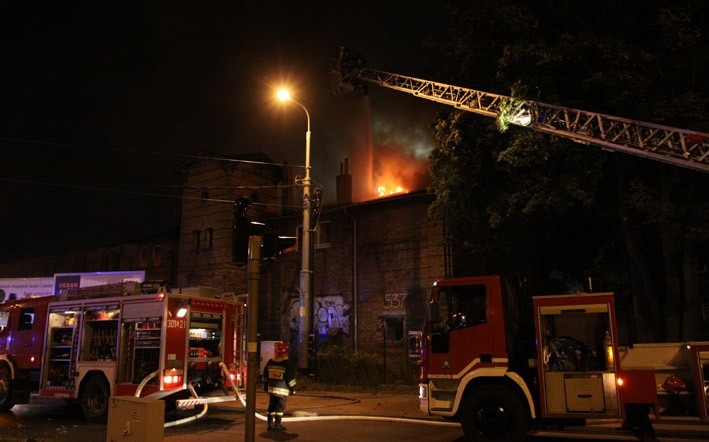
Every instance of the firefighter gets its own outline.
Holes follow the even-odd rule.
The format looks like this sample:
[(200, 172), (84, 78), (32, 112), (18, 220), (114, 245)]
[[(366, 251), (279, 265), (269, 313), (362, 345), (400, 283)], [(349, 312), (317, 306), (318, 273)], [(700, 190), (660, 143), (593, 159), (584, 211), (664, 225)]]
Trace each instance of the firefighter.
[(281, 420), (285, 410), (288, 395), (295, 394), (296, 379), (294, 370), (288, 358), (289, 348), (288, 344), (284, 342), (277, 342), (274, 347), (274, 358), (268, 361), (264, 369), (263, 377), (264, 389), (269, 395), (268, 414), (268, 430), (273, 431), (286, 431), (286, 427), (281, 424)]

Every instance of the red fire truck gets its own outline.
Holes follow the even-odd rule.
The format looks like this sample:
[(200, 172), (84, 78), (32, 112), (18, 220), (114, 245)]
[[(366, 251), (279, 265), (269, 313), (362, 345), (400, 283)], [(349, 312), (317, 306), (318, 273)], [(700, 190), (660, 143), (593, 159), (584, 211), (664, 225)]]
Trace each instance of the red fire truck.
[(243, 303), (231, 297), (216, 295), (215, 290), (202, 287), (170, 291), (164, 286), (133, 283), (85, 288), (59, 296), (13, 300), (0, 304), (0, 411), (10, 410), (15, 403), (28, 401), (32, 405), (52, 404), (58, 402), (79, 402), (87, 419), (97, 421), (106, 419), (110, 395), (133, 395), (164, 399), (168, 410), (190, 408), (200, 404), (236, 400), (235, 392), (228, 387), (241, 383), (244, 367), (242, 334), (244, 321)]
[(708, 424), (709, 342), (619, 346), (613, 295), (609, 293), (582, 293), (567, 295), (534, 297), (531, 314), (521, 315), (516, 294), (498, 275), (442, 279), (434, 284), (428, 316), (421, 338), (421, 365), (420, 406), (424, 413), (459, 419), (466, 435), (476, 441), (521, 441), (532, 423), (566, 420), (622, 419), (627, 426), (642, 432), (652, 433), (650, 412), (657, 423), (674, 417)]

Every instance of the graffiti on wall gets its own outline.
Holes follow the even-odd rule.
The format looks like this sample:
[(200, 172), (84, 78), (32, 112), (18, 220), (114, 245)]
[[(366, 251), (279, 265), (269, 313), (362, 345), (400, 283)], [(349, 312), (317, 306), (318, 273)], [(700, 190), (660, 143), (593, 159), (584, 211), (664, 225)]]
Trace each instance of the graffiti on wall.
[[(336, 295), (329, 296), (315, 297), (313, 303), (313, 315), (314, 331), (321, 335), (341, 330), (344, 334), (349, 334), (349, 322), (350, 310), (349, 305), (344, 303), (342, 296)], [(291, 330), (297, 330), (299, 323), (299, 312), (300, 308), (299, 299), (292, 299), (290, 309), (290, 326)]]

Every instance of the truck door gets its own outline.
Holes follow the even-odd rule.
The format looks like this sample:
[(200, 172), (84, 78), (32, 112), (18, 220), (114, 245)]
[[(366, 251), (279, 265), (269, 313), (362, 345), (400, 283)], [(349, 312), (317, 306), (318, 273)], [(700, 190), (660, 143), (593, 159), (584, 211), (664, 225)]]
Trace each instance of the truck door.
[(9, 304), (4, 306), (0, 306), (0, 354), (4, 354), (8, 349), (9, 325), (9, 316), (10, 318)]
[(14, 355), (18, 368), (25, 369), (34, 369), (39, 368), (41, 361), (41, 356), (46, 315), (46, 304), (38, 305), (26, 304), (21, 302), (16, 305), (16, 315), (10, 315), (10, 332), (12, 337), (9, 347), (10, 352)]
[(439, 288), (437, 300), (438, 311), (436, 320), (431, 325), (431, 349), (429, 369), (431, 377), (451, 378), (456, 379), (461, 377), (470, 369), (479, 364), (492, 364), (497, 352), (504, 351), (504, 345), (501, 350), (495, 348), (495, 318), (490, 305), (489, 292), (487, 284), (476, 284), (452, 285)]

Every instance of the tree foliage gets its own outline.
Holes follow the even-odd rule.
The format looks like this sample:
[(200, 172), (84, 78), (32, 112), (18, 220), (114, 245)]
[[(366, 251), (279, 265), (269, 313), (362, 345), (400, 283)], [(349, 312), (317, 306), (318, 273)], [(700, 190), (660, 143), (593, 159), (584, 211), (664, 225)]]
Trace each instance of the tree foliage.
[[(500, 132), (491, 120), (454, 110), (439, 117), (434, 129), (434, 150), (431, 155), (431, 191), (437, 196), (430, 212), (446, 222), (454, 239), (456, 272), (511, 272), (523, 275), (541, 292), (558, 289), (546, 283), (550, 274), (566, 273), (579, 280), (595, 275), (597, 288), (616, 291), (618, 307), (636, 318), (624, 332), (629, 340), (705, 339), (699, 305), (707, 302), (709, 250), (709, 181), (708, 175), (620, 153), (611, 154), (600, 149), (516, 127)], [(709, 88), (703, 78), (709, 78), (709, 4), (700, 1), (676, 2), (653, 0), (642, 2), (601, 0), (588, 5), (557, 0), (538, 2), (506, 0), (476, 2), (471, 7), (452, 11), (450, 34), (442, 41), (428, 43), (448, 60), (437, 65), (437, 75), (454, 83), (492, 92), (679, 127), (709, 132)]]

